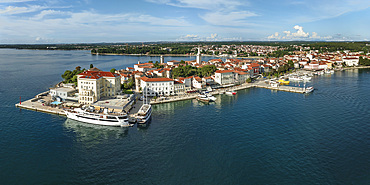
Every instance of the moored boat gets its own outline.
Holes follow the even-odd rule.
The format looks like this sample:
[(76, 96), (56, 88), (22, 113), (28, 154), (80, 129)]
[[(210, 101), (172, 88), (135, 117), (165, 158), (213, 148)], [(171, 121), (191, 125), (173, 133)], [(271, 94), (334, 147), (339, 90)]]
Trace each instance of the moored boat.
[(225, 94), (230, 95), (235, 95), (238, 94), (234, 91), (226, 91)]
[(277, 81), (282, 85), (289, 85), (290, 83), (290, 81), (286, 81), (286, 80), (281, 79)]
[(143, 104), (139, 110), (136, 117), (138, 125), (139, 124), (144, 124), (148, 122), (151, 118), (152, 110), (152, 108), (150, 104)]
[(197, 99), (199, 101), (206, 103), (210, 102), (210, 99), (205, 95), (203, 96), (197, 96), (196, 100)]
[(314, 87), (310, 86), (312, 87), (309, 87), (305, 88), (305, 93), (310, 93), (314, 91)]
[(289, 79), (289, 81), (297, 81), (295, 82), (299, 81), (303, 81), (303, 78), (302, 78), (298, 76), (290, 76)]
[(217, 98), (212, 95), (208, 92), (204, 92), (200, 94), (199, 93), (198, 97), (204, 99), (208, 99), (210, 101), (216, 101)]
[(131, 126), (131, 124), (129, 124), (127, 114), (123, 113), (109, 112), (108, 109), (96, 110), (91, 106), (91, 107), (83, 109), (79, 108), (65, 110), (65, 111), (67, 118), (82, 122), (99, 125), (110, 126), (119, 126), (124, 127)]

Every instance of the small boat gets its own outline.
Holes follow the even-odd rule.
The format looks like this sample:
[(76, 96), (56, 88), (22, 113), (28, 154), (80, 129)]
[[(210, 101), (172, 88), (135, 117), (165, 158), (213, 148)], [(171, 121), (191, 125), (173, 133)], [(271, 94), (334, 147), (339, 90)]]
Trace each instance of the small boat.
[(314, 91), (314, 87), (310, 86), (312, 87), (308, 87), (305, 89), (305, 93), (310, 93)]
[(203, 96), (199, 96), (196, 98), (198, 101), (206, 103), (210, 102), (210, 99), (205, 95)]
[(279, 86), (279, 82), (278, 82), (271, 80), (273, 81), (270, 81), (269, 85), (272, 87), (278, 87)]
[(286, 80), (281, 79), (277, 81), (281, 84), (279, 85), (289, 85), (290, 81), (286, 81)]
[(209, 100), (210, 101), (215, 101), (217, 98), (212, 95), (208, 92), (206, 92), (208, 91), (204, 92), (199, 95), (198, 96), (198, 97), (206, 99), (207, 97)]
[(225, 94), (230, 95), (235, 95), (238, 94), (234, 91), (226, 91)]
[(297, 81), (295, 82), (299, 81), (303, 81), (303, 78), (302, 78), (298, 76), (291, 76), (290, 78), (289, 76), (289, 81)]
[(308, 81), (312, 79), (312, 77), (306, 76), (301, 76), (301, 77), (304, 81)]
[(96, 110), (95, 110), (93, 106), (90, 106), (90, 107), (82, 109), (83, 108), (77, 108), (66, 110), (65, 111), (67, 118), (82, 122), (99, 125), (110, 126), (119, 126), (124, 127), (131, 126), (131, 124), (129, 124), (127, 114), (123, 113), (109, 112), (108, 109)]
[(216, 101), (217, 98), (210, 94), (207, 94), (207, 98), (208, 97), (210, 101)]

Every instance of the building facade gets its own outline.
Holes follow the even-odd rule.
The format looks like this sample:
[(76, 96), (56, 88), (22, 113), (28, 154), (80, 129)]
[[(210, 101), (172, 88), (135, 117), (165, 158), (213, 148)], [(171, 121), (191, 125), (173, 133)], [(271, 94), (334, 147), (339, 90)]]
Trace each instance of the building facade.
[(120, 91), (121, 79), (119, 74), (109, 72), (99, 71), (85, 71), (77, 75), (78, 88), (79, 94), (79, 98), (78, 102), (82, 104), (91, 104), (97, 101), (103, 97), (113, 97), (117, 95)]
[(141, 83), (140, 84), (141, 90), (145, 96), (165, 96), (174, 95), (175, 91), (174, 86), (174, 80), (169, 78), (155, 78), (141, 77), (140, 80)]
[(215, 76), (214, 81), (219, 84), (222, 85), (233, 84), (234, 82), (234, 75), (233, 70), (218, 70), (215, 72)]

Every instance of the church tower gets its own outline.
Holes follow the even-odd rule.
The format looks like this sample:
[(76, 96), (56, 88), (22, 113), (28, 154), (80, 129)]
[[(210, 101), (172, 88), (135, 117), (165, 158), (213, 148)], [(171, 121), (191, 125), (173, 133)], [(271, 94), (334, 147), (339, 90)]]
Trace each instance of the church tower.
[(198, 51), (196, 59), (196, 63), (199, 64), (201, 64), (201, 56), (200, 49), (198, 46)]

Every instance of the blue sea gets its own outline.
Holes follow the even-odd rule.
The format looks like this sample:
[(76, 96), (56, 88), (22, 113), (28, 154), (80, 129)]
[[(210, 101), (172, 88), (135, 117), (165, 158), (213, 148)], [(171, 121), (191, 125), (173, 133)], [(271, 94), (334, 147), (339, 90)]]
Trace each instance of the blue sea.
[[(316, 89), (313, 93), (308, 95), (254, 88), (239, 91), (236, 96), (218, 95), (215, 103), (205, 104), (192, 100), (157, 105), (153, 106), (152, 122), (145, 128), (132, 127), (125, 128), (100, 127), (67, 120), (65, 117), (16, 108), (14, 104), (18, 103), (20, 98), (24, 100), (29, 99), (53, 86), (62, 80), (61, 75), (66, 69), (73, 70), (77, 65), (87, 69), (91, 63), (102, 70), (119, 69), (131, 66), (139, 61), (157, 61), (160, 57), (114, 56), (93, 56), (87, 51), (52, 51), (0, 49), (0, 184), (284, 184), (370, 184), (370, 69), (349, 70), (329, 75), (314, 77), (309, 85), (313, 85)], [(193, 60), (195, 57), (165, 57), (165, 61), (174, 60)], [(211, 59), (204, 56), (203, 60)]]

